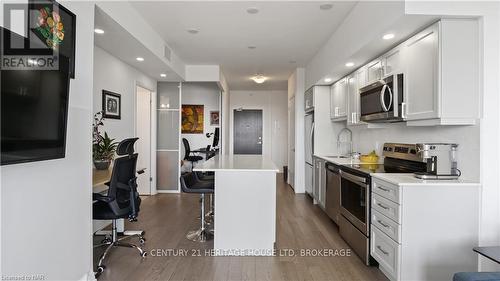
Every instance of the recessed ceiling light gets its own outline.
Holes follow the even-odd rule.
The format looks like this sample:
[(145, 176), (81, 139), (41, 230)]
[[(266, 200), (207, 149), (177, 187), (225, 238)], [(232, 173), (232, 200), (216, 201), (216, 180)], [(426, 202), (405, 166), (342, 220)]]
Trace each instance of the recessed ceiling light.
[(324, 81), (325, 82), (327, 83), (332, 82), (332, 79), (330, 78), (325, 78)]
[(137, 57), (136, 60), (141, 62), (144, 61), (144, 58), (140, 57)]
[(351, 67), (354, 66), (354, 63), (352, 62), (348, 62), (344, 65), (347, 67)]
[(394, 38), (396, 36), (392, 33), (388, 33), (388, 34), (383, 35), (383, 39), (385, 40), (389, 40)]
[(199, 33), (199, 30), (195, 28), (191, 28), (187, 29), (187, 32), (191, 34), (195, 34)]
[(257, 14), (259, 11), (259, 9), (255, 7), (251, 7), (247, 9), (247, 11), (246, 9), (247, 13), (252, 14)]
[(167, 74), (163, 73), (162, 73), (159, 75), (163, 78), (167, 77)]
[(253, 46), (248, 46), (248, 50), (249, 49), (253, 50), (257, 48), (258, 47), (251, 45)]
[(260, 74), (258, 74), (250, 78), (255, 82), (255, 83), (260, 84), (264, 83), (268, 78)]
[(94, 31), (96, 34), (103, 34), (104, 32), (104, 30), (97, 28), (95, 28)]
[(329, 10), (333, 8), (333, 4), (322, 4), (321, 6), (320, 4), (320, 9), (323, 10)]

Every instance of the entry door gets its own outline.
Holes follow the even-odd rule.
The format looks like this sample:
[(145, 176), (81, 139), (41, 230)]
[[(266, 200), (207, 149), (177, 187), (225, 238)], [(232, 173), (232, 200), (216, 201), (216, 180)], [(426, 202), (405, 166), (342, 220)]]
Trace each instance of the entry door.
[(262, 137), (263, 117), (263, 110), (234, 110), (234, 146), (233, 148), (234, 154), (262, 154), (262, 149), (263, 141)]
[(142, 195), (151, 195), (151, 184), (150, 180), (151, 174), (151, 169), (150, 165), (151, 161), (151, 92), (141, 87), (137, 87), (136, 104), (136, 134), (139, 139), (136, 144), (136, 148), (138, 155), (137, 170), (145, 168), (145, 173), (137, 176), (138, 192)]

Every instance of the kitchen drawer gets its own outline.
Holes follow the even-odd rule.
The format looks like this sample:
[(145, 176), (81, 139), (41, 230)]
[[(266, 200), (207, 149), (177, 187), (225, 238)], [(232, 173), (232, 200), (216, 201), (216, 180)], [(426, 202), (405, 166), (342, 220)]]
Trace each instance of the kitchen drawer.
[(379, 267), (384, 274), (391, 280), (398, 280), (399, 273), (400, 267), (400, 256), (401, 246), (395, 242), (381, 231), (377, 227), (372, 224), (371, 231), (371, 243), (370, 252), (372, 257), (379, 262)]
[(400, 225), (396, 223), (392, 220), (383, 215), (379, 212), (373, 209), (372, 208), (371, 221), (372, 225), (376, 226), (383, 232), (396, 242), (401, 243), (401, 225)]
[(397, 204), (387, 199), (386, 199), (375, 193), (372, 193), (372, 209), (374, 209), (387, 217), (395, 222), (399, 224), (401, 224), (400, 213), (400, 206)]
[(372, 184), (372, 191), (383, 197), (392, 201), (399, 204), (400, 202), (400, 190), (399, 186), (391, 184), (381, 180), (374, 178)]

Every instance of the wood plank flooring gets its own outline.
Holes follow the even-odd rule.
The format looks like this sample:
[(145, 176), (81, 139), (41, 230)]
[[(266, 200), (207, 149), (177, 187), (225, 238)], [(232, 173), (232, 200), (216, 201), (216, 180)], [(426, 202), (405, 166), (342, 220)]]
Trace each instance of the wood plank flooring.
[[(337, 227), (319, 207), (313, 205), (311, 199), (306, 195), (295, 195), (291, 187), (285, 184), (282, 174), (277, 174), (277, 251), (295, 250), (295, 255), (279, 255), (275, 257), (215, 257), (205, 256), (205, 250), (213, 248), (213, 243), (195, 243), (185, 239), (185, 234), (199, 225), (197, 218), (199, 211), (198, 196), (187, 194), (162, 194), (145, 198), (142, 202), (139, 221), (134, 223), (126, 223), (126, 229), (141, 229), (146, 231), (148, 257), (141, 259), (135, 250), (126, 248), (115, 248), (110, 254), (105, 264), (107, 268), (98, 280), (212, 280), (216, 281), (233, 280), (388, 280), (376, 267), (368, 267), (352, 252), (351, 256), (303, 256), (299, 251), (309, 249), (329, 249), (340, 250), (349, 248), (339, 235)], [(181, 250), (187, 251), (187, 256), (178, 256), (168, 255), (168, 249), (174, 254)], [(94, 253), (95, 259), (100, 255), (100, 249), (96, 249)], [(203, 256), (192, 256), (193, 253)], [(133, 244), (138, 242), (132, 239)], [(163, 255), (159, 255), (163, 249)]]

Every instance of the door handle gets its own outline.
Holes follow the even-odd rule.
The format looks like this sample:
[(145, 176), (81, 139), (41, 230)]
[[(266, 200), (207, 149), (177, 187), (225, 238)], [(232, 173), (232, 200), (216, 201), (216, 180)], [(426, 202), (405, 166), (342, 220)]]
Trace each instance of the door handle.
[[(393, 96), (391, 88), (386, 84), (385, 83), (381, 90), (380, 95), (380, 102), (382, 107), (385, 112), (389, 111), (390, 108), (392, 104), (393, 98)], [(386, 90), (389, 90), (390, 100), (389, 105), (387, 106), (384, 99)]]

